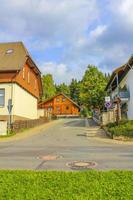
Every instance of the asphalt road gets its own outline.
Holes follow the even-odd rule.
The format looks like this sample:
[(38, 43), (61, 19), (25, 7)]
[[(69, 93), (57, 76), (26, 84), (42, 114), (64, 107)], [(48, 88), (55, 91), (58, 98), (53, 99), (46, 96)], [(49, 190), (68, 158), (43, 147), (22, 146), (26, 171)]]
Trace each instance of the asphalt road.
[[(46, 170), (72, 170), (66, 164), (75, 161), (93, 161), (97, 163), (96, 169), (108, 170), (111, 169), (128, 169), (133, 170), (133, 145), (129, 144), (114, 143), (111, 139), (106, 138), (101, 132), (97, 133), (98, 126), (97, 128), (90, 120), (89, 124), (86, 124), (84, 119), (64, 119), (46, 129), (41, 131), (38, 133), (28, 137), (13, 141), (4, 142), (0, 142), (0, 169), (23, 169)], [(49, 158), (55, 158), (52, 156), (57, 156), (57, 160), (47, 160), (49, 154), (51, 157)]]

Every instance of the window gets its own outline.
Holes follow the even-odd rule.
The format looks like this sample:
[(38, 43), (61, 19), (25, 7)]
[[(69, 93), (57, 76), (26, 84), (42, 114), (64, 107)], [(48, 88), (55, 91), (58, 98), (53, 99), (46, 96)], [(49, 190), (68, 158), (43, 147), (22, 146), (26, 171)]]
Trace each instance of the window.
[(53, 107), (51, 105), (49, 108), (48, 106), (48, 111), (52, 111), (53, 109)]
[(23, 79), (25, 79), (25, 68), (23, 68)]
[(34, 88), (36, 91), (36, 78), (34, 84)]
[(60, 107), (58, 105), (56, 108), (57, 111), (60, 111)]
[(66, 106), (66, 110), (69, 110), (69, 106)]
[(64, 101), (66, 100), (63, 96), (62, 101), (62, 102), (66, 102)]
[(28, 83), (30, 83), (30, 71), (28, 71)]
[(8, 49), (6, 52), (6, 54), (12, 54), (13, 53), (13, 49)]
[(3, 107), (5, 103), (5, 89), (0, 89), (0, 106)]
[(56, 98), (56, 102), (59, 102), (59, 98)]

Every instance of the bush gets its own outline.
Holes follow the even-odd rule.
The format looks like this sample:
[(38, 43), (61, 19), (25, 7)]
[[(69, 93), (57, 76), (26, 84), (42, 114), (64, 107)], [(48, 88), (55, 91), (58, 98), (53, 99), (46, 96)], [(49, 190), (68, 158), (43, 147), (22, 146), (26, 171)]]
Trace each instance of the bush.
[(89, 110), (85, 107), (81, 109), (80, 114), (81, 117), (92, 117), (92, 111)]
[(57, 118), (57, 116), (53, 114), (51, 118), (52, 120), (56, 120)]
[(133, 120), (122, 120), (124, 121), (120, 121), (118, 127), (116, 123), (111, 123), (107, 125), (108, 132), (109, 131), (112, 135), (113, 136), (122, 136), (133, 137)]

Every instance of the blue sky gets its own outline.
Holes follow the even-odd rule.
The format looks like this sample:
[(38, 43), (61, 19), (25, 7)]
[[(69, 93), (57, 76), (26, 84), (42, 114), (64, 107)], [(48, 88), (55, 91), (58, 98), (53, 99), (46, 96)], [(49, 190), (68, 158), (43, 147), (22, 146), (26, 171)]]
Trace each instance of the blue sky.
[(110, 72), (115, 68), (126, 62), (133, 52), (133, 0), (55, 0), (25, 0), (21, 1), (17, 0), (0, 0), (0, 42), (23, 41), (25, 45), (40, 69), (44, 73), (52, 73), (56, 83), (60, 83), (62, 82), (69, 83), (72, 78), (80, 79), (86, 70), (88, 64), (92, 64), (96, 65), (104, 72)]

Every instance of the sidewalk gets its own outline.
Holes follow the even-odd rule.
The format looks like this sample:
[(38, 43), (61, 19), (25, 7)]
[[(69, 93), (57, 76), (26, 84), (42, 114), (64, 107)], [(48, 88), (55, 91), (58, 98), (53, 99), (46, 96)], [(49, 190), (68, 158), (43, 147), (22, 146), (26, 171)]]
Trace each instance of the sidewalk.
[(86, 119), (86, 126), (87, 128), (86, 137), (87, 135), (88, 139), (95, 140), (99, 140), (99, 141), (111, 144), (124, 144), (133, 145), (133, 141), (122, 141), (114, 140), (110, 138), (107, 136), (105, 131), (92, 119)]
[(48, 129), (49, 127), (54, 126), (54, 125), (62, 122), (62, 120), (53, 120), (55, 121), (51, 121), (39, 126), (25, 130), (21, 132), (19, 132), (12, 136), (0, 138), (0, 143), (2, 142), (6, 142), (18, 140), (24, 139), (34, 135), (38, 134), (44, 130)]

